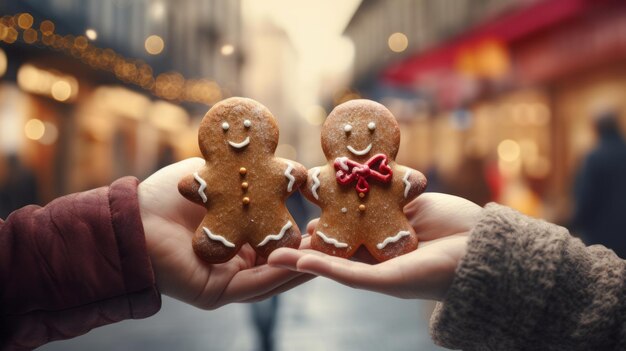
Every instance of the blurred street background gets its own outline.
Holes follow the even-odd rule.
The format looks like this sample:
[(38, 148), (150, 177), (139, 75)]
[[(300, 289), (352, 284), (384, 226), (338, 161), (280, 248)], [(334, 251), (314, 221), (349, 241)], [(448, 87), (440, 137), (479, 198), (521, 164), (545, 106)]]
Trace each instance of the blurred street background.
[[(403, 134), (397, 162), (422, 171), (429, 179), (429, 191), (453, 193), (482, 205), (493, 200), (566, 227), (589, 243), (603, 243), (625, 257), (624, 194), (611, 181), (624, 183), (626, 159), (609, 150), (623, 148), (626, 131), (626, 2), (615, 0), (323, 0), (311, 1), (267, 0), (0, 0), (0, 219), (25, 204), (44, 204), (59, 196), (104, 185), (126, 174), (142, 179), (167, 164), (199, 154), (196, 134), (200, 119), (214, 103), (232, 96), (252, 97), (268, 107), (279, 120), (281, 134), (277, 154), (311, 167), (326, 163), (320, 145), (320, 127), (334, 106), (351, 99), (368, 98), (385, 104), (398, 119)], [(50, 343), (43, 350), (172, 350), (263, 350), (362, 350), (437, 350), (428, 337), (430, 303), (400, 300), (353, 290), (319, 278), (273, 300), (251, 306), (238, 304), (209, 312), (197, 310), (165, 297), (163, 310), (149, 320), (129, 321), (95, 330), (74, 340)], [(601, 154), (608, 170), (594, 171), (588, 155)], [(305, 203), (299, 225), (318, 214), (313, 206)], [(259, 340), (258, 330), (269, 330), (274, 340)]]

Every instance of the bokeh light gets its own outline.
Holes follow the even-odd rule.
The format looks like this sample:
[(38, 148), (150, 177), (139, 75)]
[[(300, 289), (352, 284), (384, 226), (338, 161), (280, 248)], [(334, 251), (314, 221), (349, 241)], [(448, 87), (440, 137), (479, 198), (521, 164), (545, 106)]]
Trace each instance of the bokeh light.
[(45, 20), (41, 22), (40, 27), (39, 27), (41, 32), (46, 35), (51, 35), (54, 33), (55, 27), (54, 23), (48, 20)]
[(5, 52), (0, 47), (0, 77), (1, 77), (5, 74), (7, 69), (8, 63), (7, 57)]
[(35, 118), (27, 121), (24, 127), (24, 131), (25, 135), (28, 139), (34, 140), (38, 140), (42, 138), (45, 132), (45, 124), (40, 120)]
[(85, 33), (86, 36), (89, 40), (94, 41), (97, 39), (98, 35), (96, 31), (94, 29), (90, 28), (86, 30)]
[(18, 16), (18, 18), (17, 23), (20, 28), (25, 29), (30, 29), (33, 24), (33, 16), (27, 13), (23, 13)]
[(233, 54), (234, 52), (234, 46), (230, 44), (226, 44), (222, 46), (220, 50), (221, 54), (225, 56), (229, 56)]
[(504, 161), (511, 162), (515, 161), (519, 158), (520, 154), (520, 145), (516, 141), (509, 139), (505, 139), (499, 143), (497, 148), (498, 156)]
[(165, 45), (163, 40), (160, 36), (156, 35), (150, 35), (145, 41), (145, 45), (144, 45), (147, 52), (152, 55), (156, 55), (160, 54), (163, 50)]
[(408, 39), (406, 35), (403, 33), (397, 32), (392, 34), (391, 34), (388, 39), (388, 45), (391, 51), (399, 53), (402, 52), (406, 50), (408, 46)]
[(66, 101), (72, 96), (72, 87), (67, 81), (63, 80), (59, 80), (52, 85), (51, 90), (51, 94), (54, 99), (61, 102)]

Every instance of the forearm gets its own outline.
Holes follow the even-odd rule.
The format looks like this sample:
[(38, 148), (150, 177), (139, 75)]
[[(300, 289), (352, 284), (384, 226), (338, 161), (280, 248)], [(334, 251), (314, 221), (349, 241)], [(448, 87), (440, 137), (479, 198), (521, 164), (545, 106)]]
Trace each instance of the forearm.
[(30, 206), (14, 212), (0, 227), (0, 303), (3, 334), (0, 343), (6, 348), (32, 348), (53, 340), (68, 338), (83, 334), (95, 327), (130, 318), (142, 318), (154, 314), (160, 308), (160, 297), (154, 282), (154, 276), (146, 250), (136, 193), (137, 179), (124, 178), (107, 187), (70, 195), (58, 199), (43, 208)]
[(484, 211), (478, 224), (471, 234), (467, 253), (457, 269), (456, 277), (443, 303), (439, 305), (432, 318), (432, 332), (434, 340), (443, 346), (467, 350), (484, 349), (559, 349), (582, 350), (594, 349), (615, 350), (624, 348), (626, 340), (624, 319), (626, 315), (624, 289), (626, 277), (626, 263), (609, 250), (601, 247), (585, 247), (580, 240), (572, 237), (565, 228), (523, 216), (509, 209), (491, 204)]

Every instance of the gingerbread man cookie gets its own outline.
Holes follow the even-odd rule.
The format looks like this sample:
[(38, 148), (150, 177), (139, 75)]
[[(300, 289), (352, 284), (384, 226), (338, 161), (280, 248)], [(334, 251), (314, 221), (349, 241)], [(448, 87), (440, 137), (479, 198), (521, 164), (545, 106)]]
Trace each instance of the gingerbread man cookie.
[(327, 118), (322, 128), (321, 139), (323, 151), (328, 161), (326, 165), (309, 170), (307, 184), (301, 190), (306, 197), (320, 207), (322, 212), (311, 242), (312, 248), (334, 256), (351, 257), (362, 244), (380, 262), (417, 249), (418, 238), (403, 211), (405, 205), (424, 191), (427, 183), (422, 172), (394, 163), (400, 142), (400, 132), (398, 124), (390, 111), (381, 104), (368, 100), (351, 100), (336, 107)]
[(278, 124), (268, 108), (253, 100), (244, 98), (229, 98), (218, 103), (209, 110), (201, 122), (198, 135), (199, 146), (206, 163), (200, 170), (182, 179), (178, 184), (179, 192), (188, 199), (205, 207), (207, 212), (193, 238), (192, 245), (197, 255), (211, 263), (225, 262), (232, 258), (245, 243), (249, 243), (260, 256), (267, 257), (271, 251), (279, 247), (299, 248), (301, 233), (285, 205), (285, 200), (306, 181), (306, 168), (298, 163), (273, 156), (279, 137)]

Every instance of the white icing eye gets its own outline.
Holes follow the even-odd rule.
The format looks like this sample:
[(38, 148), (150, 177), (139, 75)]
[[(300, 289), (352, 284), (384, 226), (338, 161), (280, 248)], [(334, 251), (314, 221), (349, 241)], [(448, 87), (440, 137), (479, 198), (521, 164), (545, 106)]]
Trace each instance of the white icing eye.
[(368, 128), (370, 131), (374, 131), (376, 127), (376, 124), (373, 122), (369, 122), (368, 124)]
[(243, 121), (243, 123), (246, 128), (249, 128), (251, 125), (251, 121), (247, 119)]
[(227, 131), (229, 128), (230, 127), (228, 123), (227, 122), (223, 122), (222, 125), (222, 129), (225, 131)]
[(349, 124), (346, 124), (344, 127), (344, 131), (347, 133), (351, 132), (352, 128), (353, 127)]

